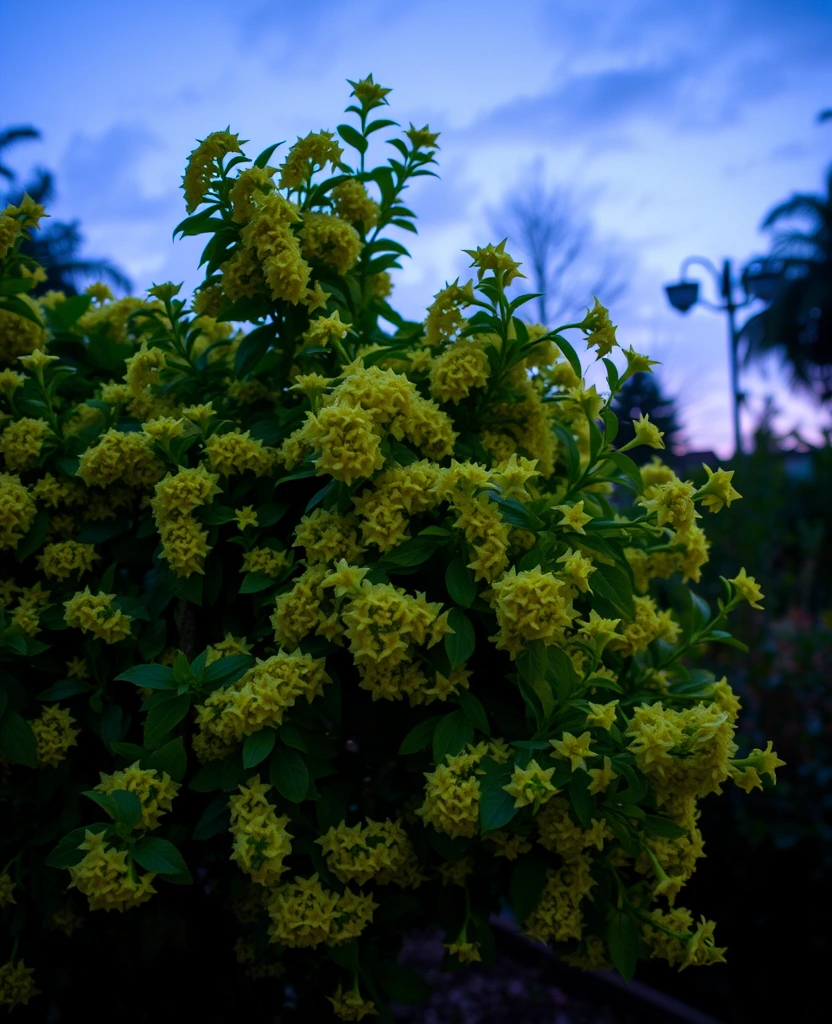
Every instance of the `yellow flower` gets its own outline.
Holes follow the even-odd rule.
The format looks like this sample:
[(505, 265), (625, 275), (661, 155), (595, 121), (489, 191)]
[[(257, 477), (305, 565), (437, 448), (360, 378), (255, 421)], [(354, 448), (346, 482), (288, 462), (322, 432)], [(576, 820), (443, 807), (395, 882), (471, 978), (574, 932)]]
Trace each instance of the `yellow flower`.
[(609, 732), (616, 719), (617, 709), (619, 701), (614, 700), (605, 704), (597, 704), (589, 702), (590, 711), (587, 715), (587, 724), (595, 725)]
[(333, 996), (328, 996), (327, 1000), (332, 1003), (334, 1015), (339, 1019), (345, 1021), (361, 1021), (365, 1016), (378, 1014), (373, 1001), (363, 999), (358, 988), (358, 979), (356, 975), (355, 983), (356, 987), (352, 990), (344, 991), (343, 986), (339, 984)]
[(88, 830), (85, 834), (85, 840), (77, 847), (87, 853), (76, 865), (69, 868), (71, 879), (69, 888), (76, 888), (88, 897), (90, 910), (117, 910), (121, 912), (146, 902), (157, 891), (151, 886), (156, 873), (150, 872), (139, 874), (127, 859), (127, 853), (106, 845), (103, 833), (94, 833)]
[(231, 831), (234, 836), (234, 848), (231, 857), (257, 884), (270, 887), (277, 884), (281, 876), (288, 868), (283, 862), (291, 853), (293, 836), (285, 830), (290, 821), (287, 815), (276, 816), (274, 805), (268, 802), (266, 795), (271, 786), (267, 783), (262, 784), (258, 774), (239, 786), (239, 793), (229, 798), (229, 807), (231, 814)]
[(311, 321), (308, 330), (304, 333), (303, 338), (308, 345), (326, 347), (332, 339), (337, 343), (341, 341), (347, 333), (352, 332), (349, 324), (342, 323), (340, 317), (340, 311), (336, 310), (330, 317), (322, 316)]
[(317, 170), (321, 169), (329, 162), (334, 169), (340, 162), (343, 150), (335, 139), (334, 133), (322, 131), (317, 133), (311, 133), (303, 138), (298, 138), (297, 142), (290, 148), (287, 158), (281, 168), (280, 187), (295, 191)]
[(495, 638), (498, 648), (509, 652), (513, 660), (523, 650), (525, 641), (542, 640), (545, 645), (552, 645), (561, 640), (575, 615), (567, 590), (566, 584), (551, 573), (542, 571), (539, 566), (534, 569), (519, 572), (513, 567), (492, 585), (496, 598), (496, 614), (500, 631)]
[(436, 141), (441, 133), (431, 133), (427, 124), (422, 129), (418, 129), (411, 123), (409, 127), (405, 132), (411, 143), (414, 149), (419, 149), (434, 150), (439, 148)]
[(363, 243), (357, 231), (349, 222), (325, 213), (306, 213), (303, 219), (303, 226), (300, 232), (303, 256), (308, 260), (317, 260), (333, 266), (339, 275), (344, 276), (354, 267), (358, 260)]
[(257, 513), (252, 506), (247, 506), (235, 510), (235, 518), (239, 529), (242, 531), (249, 527), (256, 527), (258, 524), (258, 517)]
[(760, 601), (764, 600), (764, 596), (754, 577), (750, 577), (746, 575), (744, 566), (736, 577), (730, 579), (729, 581), (733, 586), (738, 594), (748, 602), (751, 607), (757, 610), (763, 610)]
[(361, 885), (372, 882), (379, 885), (395, 884), (401, 888), (416, 887), (425, 879), (420, 873), (415, 851), (400, 821), (377, 822), (367, 818), (365, 824), (347, 827), (343, 821), (338, 827), (331, 827), (325, 835), (314, 841), (322, 847), (328, 869), (344, 884), (354, 882)]
[(37, 512), (37, 507), (28, 490), (20, 481), (18, 476), (0, 472), (0, 549), (16, 549), (21, 539), (26, 535)]
[(719, 512), (724, 505), (730, 507), (732, 501), (743, 497), (735, 489), (731, 482), (735, 472), (719, 469), (712, 471), (708, 465), (702, 464), (708, 476), (708, 482), (695, 493), (694, 498), (699, 501), (713, 513)]
[(5, 1006), (9, 1010), (19, 1005), (28, 1005), (29, 999), (39, 994), (39, 990), (35, 987), (32, 968), (27, 968), (22, 960), (15, 962), (10, 961), (0, 966), (0, 1006)]
[(345, 559), (341, 558), (335, 566), (333, 572), (324, 578), (321, 584), (322, 588), (332, 587), (336, 597), (341, 597), (349, 593), (359, 594), (362, 581), (369, 571), (367, 568), (361, 568), (349, 565)]
[(472, 267), (477, 267), (478, 279), (482, 279), (485, 274), (490, 271), (494, 273), (503, 275), (503, 284), (507, 285), (516, 278), (525, 277), (517, 270), (522, 264), (514, 260), (505, 250), (506, 238), (497, 245), (490, 244), (484, 247), (479, 247), (475, 250), (462, 250), (472, 257)]
[(561, 512), (563, 517), (556, 525), (573, 531), (585, 536), (584, 526), (592, 520), (592, 516), (584, 513), (584, 502), (583, 500), (571, 505), (567, 504), (554, 506), (555, 511)]
[(378, 217), (379, 209), (378, 204), (368, 196), (366, 189), (360, 182), (354, 179), (349, 179), (333, 188), (330, 194), (335, 203), (336, 211), (339, 217), (355, 223), (360, 223), (366, 231), (375, 225)]
[(46, 420), (24, 417), (11, 423), (0, 435), (0, 452), (4, 457), (7, 468), (12, 472), (18, 472), (29, 469), (35, 466), (51, 430)]
[(244, 572), (261, 573), (276, 578), (282, 575), (289, 563), (285, 553), (281, 551), (264, 547), (262, 548), (255, 548), (243, 555), (243, 563), (242, 568)]
[(650, 422), (648, 414), (641, 414), (639, 419), (632, 421), (635, 434), (634, 439), (619, 450), (623, 452), (640, 445), (647, 445), (653, 448), (664, 449), (665, 445), (663, 441), (664, 432), (660, 431), (656, 425)]
[(561, 740), (549, 740), (558, 757), (569, 759), (573, 772), (579, 769), (586, 769), (586, 758), (598, 756), (590, 749), (592, 740), (589, 732), (585, 731), (577, 737), (568, 732), (564, 732)]
[(616, 772), (612, 770), (612, 763), (609, 757), (605, 755), (602, 769), (596, 768), (587, 770), (591, 780), (589, 788), (589, 793), (593, 795), (605, 791), (608, 787), (618, 776)]
[(101, 558), (95, 551), (94, 545), (69, 540), (62, 542), (47, 544), (37, 559), (39, 569), (44, 572), (46, 576), (58, 579), (67, 579), (75, 575), (79, 578), (86, 572), (91, 571), (94, 562)]
[(352, 87), (351, 97), (352, 95), (362, 103), (371, 104), (374, 106), (387, 104), (386, 97), (392, 90), (374, 82), (372, 73), (364, 79), (357, 82), (350, 80), (347, 81)]
[(554, 767), (545, 770), (540, 767), (535, 759), (532, 759), (525, 769), (515, 766), (511, 782), (501, 788), (515, 799), (515, 808), (520, 808), (533, 804), (535, 814), (541, 806), (559, 792), (550, 781), (554, 771)]
[(249, 431), (243, 432), (237, 430), (224, 434), (212, 434), (204, 443), (210, 467), (213, 472), (227, 477), (249, 471), (259, 477), (269, 472), (273, 464), (273, 457), (271, 452), (265, 448), (260, 440), (251, 438)]

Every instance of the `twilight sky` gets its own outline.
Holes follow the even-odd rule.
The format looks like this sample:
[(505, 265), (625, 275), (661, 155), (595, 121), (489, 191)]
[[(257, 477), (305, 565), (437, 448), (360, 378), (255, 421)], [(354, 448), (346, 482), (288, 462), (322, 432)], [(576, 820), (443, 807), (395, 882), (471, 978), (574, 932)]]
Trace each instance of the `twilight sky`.
[[(693, 254), (744, 261), (767, 247), (758, 226), (768, 208), (794, 191), (819, 191), (832, 154), (832, 123), (816, 124), (817, 112), (832, 105), (832, 6), (828, 0), (692, 0), (683, 5), (660, 0), (476, 0), (391, 2), (387, 0), (144, 0), (140, 3), (42, 0), (35, 8), (26, 0), (3, 0), (4, 38), (29, 41), (9, 48), (0, 66), (1, 125), (32, 123), (43, 132), (42, 142), (18, 146), (8, 160), (23, 176), (36, 164), (55, 170), (59, 192), (52, 215), (81, 220), (89, 254), (110, 257), (126, 269), (139, 290), (167, 278), (196, 283), (197, 243), (171, 241), (171, 230), (184, 214), (178, 180), (195, 139), (228, 125), (250, 141), (249, 156), (275, 141), (338, 125), (350, 91), (344, 79), (368, 74), (392, 88), (390, 117), (441, 131), (440, 181), (424, 178), (408, 197), (421, 222), (419, 237), (406, 239), (415, 260), (398, 274), (394, 301), (405, 314), (418, 317), (434, 292), (468, 265), (460, 251), (491, 240), (487, 213), (539, 163), (549, 184), (571, 184), (590, 196), (597, 233), (627, 253), (628, 294), (613, 311), (620, 341), (663, 361), (658, 371), (667, 389), (678, 396), (689, 446), (730, 453), (726, 326), (722, 317), (699, 308), (683, 317), (668, 308), (661, 285), (677, 277), (681, 259)], [(775, 368), (743, 374), (749, 397), (748, 427), (770, 393), (783, 411), (777, 425), (816, 437), (823, 420), (804, 398), (787, 393)]]

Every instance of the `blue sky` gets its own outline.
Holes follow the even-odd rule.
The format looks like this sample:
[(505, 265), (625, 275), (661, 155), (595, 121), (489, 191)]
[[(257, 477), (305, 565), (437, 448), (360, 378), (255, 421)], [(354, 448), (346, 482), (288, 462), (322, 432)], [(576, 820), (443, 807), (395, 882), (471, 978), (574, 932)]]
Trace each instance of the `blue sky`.
[[(832, 151), (832, 123), (815, 124), (816, 113), (832, 104), (832, 6), (825, 0), (693, 0), (685, 5), (656, 0), (520, 0), (511, 5), (490, 0), (443, 2), (228, 0), (144, 0), (143, 4), (44, 0), (35, 9), (25, 0), (4, 0), (4, 38), (28, 41), (7, 49), (0, 71), (4, 124), (32, 123), (42, 129), (43, 141), (17, 148), (12, 163), (23, 174), (36, 163), (56, 171), (59, 192), (53, 215), (81, 219), (91, 254), (109, 256), (126, 268), (139, 288), (169, 278), (195, 283), (196, 245), (171, 241), (171, 230), (184, 213), (177, 182), (194, 139), (230, 124), (257, 152), (271, 142), (338, 124), (349, 93), (345, 80), (369, 73), (391, 88), (391, 117), (441, 131), (440, 180), (424, 179), (409, 197), (422, 222), (411, 263), (398, 276), (396, 300), (404, 312), (416, 316), (446, 279), (465, 271), (461, 250), (490, 240), (487, 211), (523, 182), (536, 161), (551, 184), (572, 184), (591, 196), (596, 229), (625, 252), (630, 291), (614, 311), (621, 341), (662, 360), (661, 378), (679, 395), (690, 446), (730, 451), (725, 325), (720, 316), (698, 309), (683, 318), (667, 308), (661, 284), (676, 277), (681, 260), (692, 253), (742, 262), (766, 247), (758, 225), (769, 207), (795, 190), (819, 191)], [(752, 418), (770, 392), (784, 411), (779, 424), (816, 436), (821, 419), (805, 400), (784, 391), (775, 372), (745, 374)]]

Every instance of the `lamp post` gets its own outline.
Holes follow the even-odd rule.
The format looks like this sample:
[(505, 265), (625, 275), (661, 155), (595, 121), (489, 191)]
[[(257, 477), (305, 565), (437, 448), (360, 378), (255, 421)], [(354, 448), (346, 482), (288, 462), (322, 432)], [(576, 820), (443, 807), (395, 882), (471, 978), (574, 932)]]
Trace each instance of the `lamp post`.
[[(730, 260), (724, 260), (721, 271), (708, 258), (693, 256), (683, 261), (680, 271), (680, 279), (678, 283), (667, 285), (665, 290), (670, 304), (684, 314), (697, 302), (709, 309), (728, 314), (730, 367), (735, 455), (742, 452), (740, 431), (739, 412), (741, 397), (739, 388), (738, 349), (739, 334), (736, 325), (736, 310), (748, 304), (756, 297), (765, 298), (755, 288), (753, 282), (764, 274), (750, 275), (751, 263), (742, 276), (742, 283), (746, 292), (746, 298), (742, 301), (735, 301), (735, 284)], [(714, 303), (700, 296), (700, 287), (698, 281), (688, 279), (687, 272), (692, 265), (699, 265), (707, 269), (712, 275), (722, 302)], [(755, 261), (761, 265), (766, 261)]]

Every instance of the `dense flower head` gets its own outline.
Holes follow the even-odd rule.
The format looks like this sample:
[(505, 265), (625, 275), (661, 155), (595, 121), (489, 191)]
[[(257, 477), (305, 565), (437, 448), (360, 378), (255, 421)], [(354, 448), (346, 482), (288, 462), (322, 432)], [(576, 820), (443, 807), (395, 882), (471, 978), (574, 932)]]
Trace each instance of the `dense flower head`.
[(252, 438), (249, 431), (243, 432), (236, 431), (231, 433), (210, 435), (205, 444), (206, 452), (211, 469), (214, 473), (227, 477), (249, 471), (260, 477), (271, 469), (273, 461), (272, 455), (259, 439)]
[(339, 945), (359, 936), (372, 921), (377, 905), (369, 895), (355, 894), (348, 887), (342, 895), (324, 888), (316, 874), (308, 878), (296, 877), (293, 883), (284, 884), (275, 890), (268, 908), (271, 921), (269, 932), (271, 940), (290, 947), (312, 947), (323, 944)]
[(498, 647), (509, 652), (513, 658), (523, 650), (525, 642), (539, 640), (548, 645), (559, 642), (576, 614), (566, 593), (566, 584), (551, 573), (542, 571), (539, 565), (534, 569), (519, 572), (513, 567), (498, 581), (492, 584), (496, 598), (495, 602), (499, 634), (495, 639)]
[(172, 809), (172, 802), (180, 788), (180, 784), (173, 781), (166, 772), (160, 772), (155, 769), (142, 769), (137, 761), (127, 768), (110, 774), (101, 773), (101, 780), (95, 789), (103, 794), (110, 794), (116, 791), (125, 791), (135, 794), (140, 800), (142, 807), (142, 813), (136, 828), (149, 831), (157, 828), (161, 816)]
[(485, 743), (457, 755), (447, 755), (443, 764), (438, 765), (434, 772), (426, 773), (425, 801), (416, 813), (437, 830), (453, 838), (474, 836), (478, 832), (479, 806), (481, 791), (477, 775), (479, 763), (488, 751)]
[(19, 476), (0, 472), (0, 549), (15, 549), (28, 531), (37, 511), (36, 505), (27, 487), (21, 483)]
[(395, 884), (402, 888), (415, 887), (422, 881), (414, 849), (400, 822), (378, 822), (368, 819), (365, 824), (348, 827), (342, 822), (340, 826), (330, 828), (326, 834), (316, 841), (322, 848), (328, 869), (342, 882), (362, 885), (371, 882), (381, 885)]
[(163, 475), (163, 466), (152, 452), (150, 436), (140, 431), (121, 431), (111, 427), (89, 448), (80, 457), (80, 466), (77, 474), (87, 485), (105, 487), (121, 481), (131, 487), (146, 489), (153, 486)]
[(15, 962), (10, 961), (0, 966), (0, 1006), (5, 1006), (9, 1010), (19, 1005), (28, 1005), (29, 1000), (40, 993), (34, 982), (34, 969), (26, 967), (23, 960)]
[(182, 185), (185, 197), (187, 212), (191, 212), (203, 201), (219, 161), (228, 154), (241, 152), (239, 138), (228, 131), (220, 131), (209, 134), (189, 155)]
[(45, 420), (28, 417), (24, 417), (8, 425), (0, 435), (0, 452), (3, 456), (8, 470), (15, 473), (31, 468), (36, 464), (44, 444), (51, 431)]
[(78, 729), (72, 728), (77, 722), (66, 709), (53, 705), (45, 708), (41, 716), (31, 723), (37, 746), (36, 757), (39, 766), (57, 767), (64, 759), (69, 748), (77, 745)]
[(92, 594), (88, 586), (65, 602), (65, 619), (68, 626), (78, 628), (110, 644), (123, 640), (131, 634), (131, 617), (114, 607), (115, 595), (102, 593)]
[(275, 814), (275, 805), (268, 802), (267, 795), (270, 785), (261, 783), (259, 774), (239, 786), (239, 792), (230, 797), (231, 831), (234, 838), (234, 845), (231, 857), (254, 882), (269, 887), (276, 885), (287, 868), (283, 861), (292, 851), (292, 835), (285, 829), (289, 822), (288, 816)]
[(76, 888), (88, 898), (90, 910), (117, 910), (121, 912), (145, 903), (157, 892), (151, 884), (156, 876), (154, 872), (137, 872), (128, 861), (128, 852), (109, 845), (102, 834), (87, 831), (79, 849), (85, 851), (84, 857), (75, 865), (69, 868), (71, 880), (69, 888)]
[(69, 540), (46, 545), (42, 553), (38, 557), (38, 566), (46, 576), (58, 579), (79, 578), (86, 572), (91, 571), (95, 562), (101, 558), (95, 551), (94, 545)]

